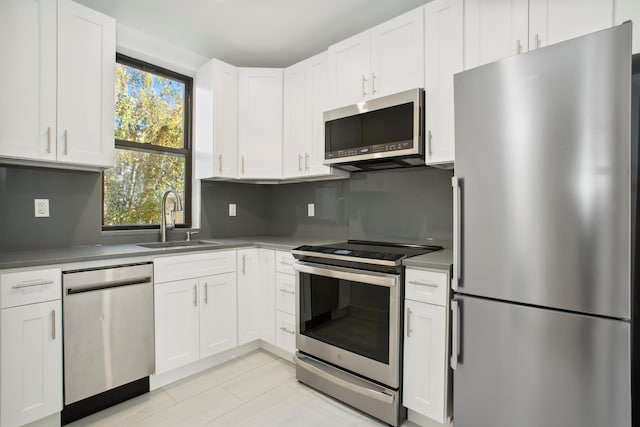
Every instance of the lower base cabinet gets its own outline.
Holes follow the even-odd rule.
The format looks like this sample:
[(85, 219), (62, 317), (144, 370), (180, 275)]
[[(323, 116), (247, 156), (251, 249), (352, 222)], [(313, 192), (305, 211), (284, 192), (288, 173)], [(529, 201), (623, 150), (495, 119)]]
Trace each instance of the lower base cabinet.
[(236, 310), (237, 301), (236, 282), (236, 272), (217, 275), (200, 278), (201, 300), (199, 315), (200, 335), (200, 359), (228, 350), (237, 346), (237, 333)]
[(286, 351), (292, 354), (296, 353), (295, 320), (295, 315), (290, 314), (280, 311), (276, 311), (276, 345)]

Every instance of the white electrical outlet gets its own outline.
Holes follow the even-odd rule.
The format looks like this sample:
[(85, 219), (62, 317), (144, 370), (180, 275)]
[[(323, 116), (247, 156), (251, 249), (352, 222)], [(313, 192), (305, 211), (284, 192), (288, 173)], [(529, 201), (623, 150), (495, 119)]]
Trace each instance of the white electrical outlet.
[(236, 216), (236, 204), (230, 203), (229, 206), (229, 216), (233, 216), (232, 217)]
[(308, 215), (309, 217), (313, 217), (315, 214), (315, 210), (314, 205), (313, 203), (309, 203), (308, 206)]
[(34, 199), (35, 211), (35, 217), (48, 217), (50, 216), (49, 209), (49, 200), (47, 199)]

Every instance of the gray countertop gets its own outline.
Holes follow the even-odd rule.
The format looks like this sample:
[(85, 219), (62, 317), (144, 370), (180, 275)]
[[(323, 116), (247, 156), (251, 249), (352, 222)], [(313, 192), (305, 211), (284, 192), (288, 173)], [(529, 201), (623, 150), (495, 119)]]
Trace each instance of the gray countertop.
[[(152, 257), (169, 254), (228, 249), (251, 246), (279, 250), (290, 250), (301, 245), (318, 245), (330, 243), (335, 243), (335, 239), (331, 240), (312, 238), (265, 236), (251, 236), (231, 239), (204, 238), (198, 240), (209, 240), (217, 242), (216, 244), (177, 248), (147, 248), (134, 244), (87, 246), (39, 250), (0, 252), (0, 269), (5, 269), (64, 264), (132, 257)], [(404, 260), (403, 264), (410, 267), (443, 269), (450, 270), (452, 263), (452, 254), (450, 242), (440, 243), (444, 248), (444, 250), (411, 258)]]

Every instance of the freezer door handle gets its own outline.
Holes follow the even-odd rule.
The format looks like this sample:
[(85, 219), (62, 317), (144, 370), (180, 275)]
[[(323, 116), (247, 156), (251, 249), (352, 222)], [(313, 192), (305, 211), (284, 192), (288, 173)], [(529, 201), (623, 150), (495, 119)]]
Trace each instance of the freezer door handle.
[(460, 343), (460, 310), (459, 303), (456, 299), (451, 301), (452, 323), (452, 351), (450, 359), (450, 365), (453, 370), (457, 369), (459, 355)]
[(460, 180), (457, 176), (452, 177), (453, 195), (453, 272), (452, 276), (451, 287), (453, 290), (457, 290), (459, 285), (461, 274), (461, 224), (462, 226), (461, 217), (461, 195)]

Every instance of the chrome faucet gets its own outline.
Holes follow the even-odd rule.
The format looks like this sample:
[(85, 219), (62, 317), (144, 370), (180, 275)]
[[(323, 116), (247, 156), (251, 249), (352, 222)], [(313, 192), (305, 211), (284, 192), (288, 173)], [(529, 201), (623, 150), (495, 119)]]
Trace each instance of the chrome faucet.
[[(166, 191), (163, 195), (161, 205), (161, 217), (160, 232), (161, 242), (166, 242), (167, 232), (167, 228), (173, 228), (175, 225), (175, 221), (174, 214), (176, 210), (182, 210), (182, 204), (181, 200), (179, 196), (174, 190), (171, 189)], [(166, 219), (166, 200), (171, 193), (175, 198), (175, 203), (173, 208), (171, 212), (171, 223), (167, 226)]]

